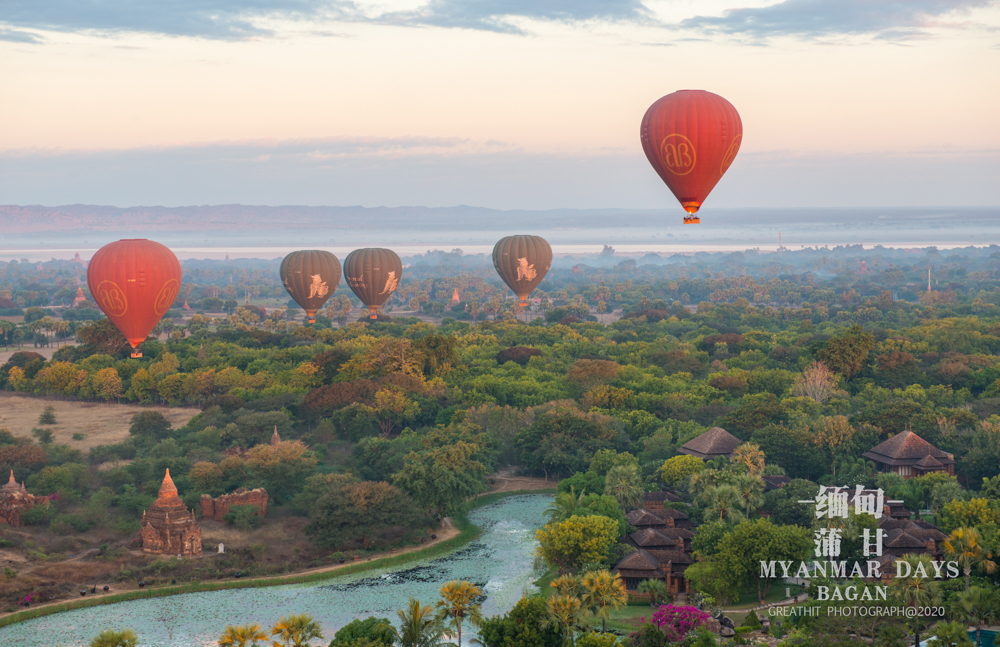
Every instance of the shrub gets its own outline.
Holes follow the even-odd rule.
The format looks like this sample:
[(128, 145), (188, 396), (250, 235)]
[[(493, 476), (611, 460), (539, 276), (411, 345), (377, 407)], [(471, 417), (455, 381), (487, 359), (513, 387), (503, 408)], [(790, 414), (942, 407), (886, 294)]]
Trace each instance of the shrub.
[(754, 630), (759, 629), (761, 626), (760, 620), (758, 616), (755, 611), (751, 610), (747, 614), (742, 624), (743, 627), (748, 627)]
[(539, 349), (517, 346), (500, 351), (496, 356), (496, 361), (501, 366), (507, 362), (514, 362), (523, 366), (527, 364), (531, 357), (537, 356), (541, 357), (542, 353)]
[(39, 424), (50, 425), (56, 424), (57, 423), (54, 407), (50, 406), (46, 406), (42, 412), (39, 417)]
[(43, 444), (50, 444), (53, 440), (53, 434), (51, 430), (38, 428), (33, 428), (31, 432), (34, 437), (38, 438), (39, 442)]
[(224, 517), (224, 521), (242, 530), (248, 530), (259, 527), (262, 523), (261, 517), (257, 516), (258, 507), (251, 505), (237, 505), (231, 507)]

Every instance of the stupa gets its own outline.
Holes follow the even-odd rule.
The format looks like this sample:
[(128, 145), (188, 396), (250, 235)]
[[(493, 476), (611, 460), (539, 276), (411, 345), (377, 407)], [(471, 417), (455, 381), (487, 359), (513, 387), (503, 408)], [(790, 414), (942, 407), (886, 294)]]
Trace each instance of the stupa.
[(195, 519), (194, 512), (189, 511), (181, 499), (167, 469), (158, 497), (149, 510), (144, 512), (141, 524), (142, 548), (144, 552), (158, 554), (193, 556), (202, 554), (202, 532)]
[(0, 523), (18, 527), (22, 525), (24, 512), (37, 505), (48, 504), (48, 497), (40, 497), (28, 493), (23, 482), (18, 485), (12, 469), (9, 482), (0, 489)]

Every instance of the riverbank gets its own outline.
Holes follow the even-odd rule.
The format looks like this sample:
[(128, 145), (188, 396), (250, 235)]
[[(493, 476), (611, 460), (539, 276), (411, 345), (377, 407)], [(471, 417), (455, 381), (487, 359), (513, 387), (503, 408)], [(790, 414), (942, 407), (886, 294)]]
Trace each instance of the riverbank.
[(283, 575), (256, 578), (215, 580), (210, 582), (199, 581), (175, 585), (166, 585), (106, 594), (99, 597), (88, 597), (66, 602), (51, 602), (20, 611), (0, 615), (0, 628), (25, 621), (67, 611), (131, 601), (192, 593), (219, 591), (231, 589), (256, 588), (313, 582), (344, 575), (350, 575), (378, 569), (396, 567), (410, 562), (439, 557), (455, 551), (479, 537), (482, 530), (467, 519), (466, 513), (509, 497), (517, 495), (554, 493), (555, 489), (538, 489), (495, 492), (484, 494), (471, 501), (466, 511), (452, 518), (452, 531), (439, 537), (428, 545), (408, 548), (395, 553), (372, 557), (364, 561), (340, 564)]

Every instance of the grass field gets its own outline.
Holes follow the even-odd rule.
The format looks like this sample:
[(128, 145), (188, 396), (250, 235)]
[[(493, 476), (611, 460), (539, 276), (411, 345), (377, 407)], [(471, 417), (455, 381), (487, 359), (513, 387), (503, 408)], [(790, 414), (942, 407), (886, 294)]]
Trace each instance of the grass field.
[[(131, 417), (136, 413), (149, 410), (159, 411), (177, 428), (184, 425), (200, 411), (192, 408), (144, 407), (133, 405), (40, 399), (10, 394), (0, 393), (0, 429), (6, 429), (16, 436), (32, 438), (31, 428), (46, 428), (53, 432), (54, 442), (67, 445), (85, 452), (96, 445), (116, 443), (127, 437)], [(52, 406), (55, 410), (57, 425), (38, 425), (38, 418), (45, 406)], [(73, 434), (84, 434), (82, 440), (73, 440)]]

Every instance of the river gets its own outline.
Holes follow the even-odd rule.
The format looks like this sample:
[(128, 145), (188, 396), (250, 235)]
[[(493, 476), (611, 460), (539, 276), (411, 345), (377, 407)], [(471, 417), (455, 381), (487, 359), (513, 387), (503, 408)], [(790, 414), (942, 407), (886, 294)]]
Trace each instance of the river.
[(225, 625), (259, 623), (266, 629), (285, 614), (309, 613), (321, 624), (325, 640), (314, 643), (325, 646), (337, 630), (352, 620), (375, 615), (397, 622), (396, 610), (404, 607), (411, 596), (431, 605), (439, 598), (439, 586), (449, 580), (466, 579), (484, 589), (483, 615), (487, 617), (508, 612), (539, 575), (533, 567), (534, 530), (540, 526), (552, 497), (544, 495), (517, 495), (469, 512), (469, 520), (483, 529), (482, 537), (453, 553), (440, 558), (304, 584), (195, 593), (119, 603), (50, 615), (0, 629), (0, 644), (24, 647), (85, 647), (101, 630), (131, 628), (139, 635), (141, 647), (215, 647)]

